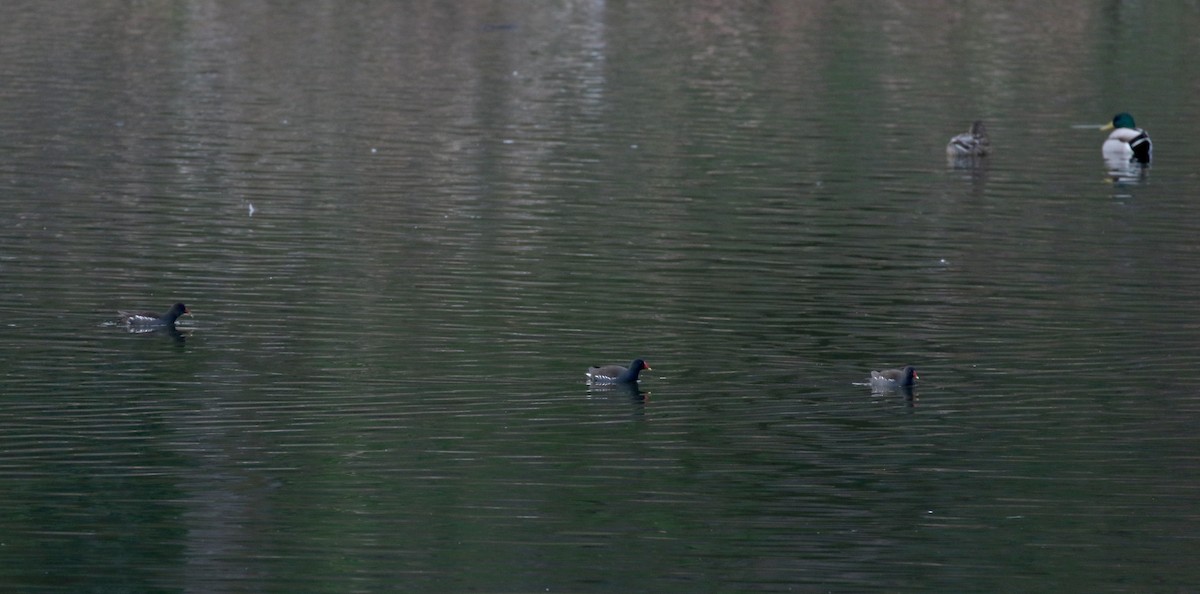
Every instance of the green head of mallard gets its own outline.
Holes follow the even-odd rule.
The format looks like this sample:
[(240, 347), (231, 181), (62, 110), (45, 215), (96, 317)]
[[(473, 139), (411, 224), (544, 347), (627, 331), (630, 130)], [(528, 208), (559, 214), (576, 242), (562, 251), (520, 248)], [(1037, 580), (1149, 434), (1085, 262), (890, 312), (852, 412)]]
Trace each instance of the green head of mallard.
[(1114, 116), (1111, 123), (1107, 124), (1102, 130), (1107, 131), (1120, 128), (1125, 128), (1136, 129), (1135, 121), (1132, 115), (1126, 112), (1122, 112)]

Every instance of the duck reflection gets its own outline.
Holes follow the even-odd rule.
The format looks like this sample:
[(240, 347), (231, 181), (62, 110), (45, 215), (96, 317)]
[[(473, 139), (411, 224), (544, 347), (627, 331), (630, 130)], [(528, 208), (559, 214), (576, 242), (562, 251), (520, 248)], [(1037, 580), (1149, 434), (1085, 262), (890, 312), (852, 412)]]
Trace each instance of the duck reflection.
[(978, 171), (986, 171), (990, 160), (985, 157), (970, 155), (951, 155), (947, 154), (947, 165), (954, 169), (973, 172)]
[(164, 339), (168, 339), (180, 345), (185, 344), (190, 331), (185, 332), (174, 326), (160, 327), (149, 327), (127, 326), (126, 329), (127, 333), (137, 335), (156, 336)]
[(649, 393), (640, 389), (637, 383), (623, 383), (619, 384), (607, 383), (600, 383), (598, 384), (588, 383), (588, 395), (592, 398), (618, 398), (623, 397), (636, 404), (644, 404), (648, 399)]
[(1137, 185), (1148, 179), (1149, 164), (1130, 159), (1123, 155), (1112, 155), (1105, 153), (1104, 158), (1109, 181), (1117, 185)]
[(963, 179), (971, 184), (971, 191), (973, 195), (980, 195), (986, 186), (989, 174), (989, 159), (985, 157), (965, 156), (954, 157), (947, 156), (947, 166)]
[(879, 397), (885, 397), (898, 396), (903, 404), (907, 408), (914, 408), (919, 400), (913, 386), (898, 386), (886, 388), (872, 388), (872, 396)]

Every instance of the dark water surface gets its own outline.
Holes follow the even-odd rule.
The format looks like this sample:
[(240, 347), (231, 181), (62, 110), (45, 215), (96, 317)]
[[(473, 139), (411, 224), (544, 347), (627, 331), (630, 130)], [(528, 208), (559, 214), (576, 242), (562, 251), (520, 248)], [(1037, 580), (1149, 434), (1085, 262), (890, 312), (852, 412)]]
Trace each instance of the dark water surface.
[[(768, 2), (736, 7), (712, 3), (190, 3), (105, 1), (4, 3), (0, 17), (0, 579), (12, 591), (365, 592), (1197, 592), (1200, 581), (1200, 396), (1193, 377), (1200, 361), (1200, 175), (1196, 174), (1200, 11), (1190, 3), (1075, 2), (1005, 6), (981, 3)], [(1109, 180), (1096, 127), (1125, 109), (1155, 138), (1155, 163), (1144, 179)], [(978, 167), (950, 167), (942, 147), (976, 117), (988, 121), (996, 154)], [(131, 334), (111, 323), (117, 309), (164, 309), (177, 300), (193, 309), (176, 333)], [(582, 373), (591, 363), (625, 363), (640, 355), (652, 366), (638, 390), (587, 390)], [(913, 394), (874, 393), (863, 384), (871, 369), (914, 363), (923, 379)]]

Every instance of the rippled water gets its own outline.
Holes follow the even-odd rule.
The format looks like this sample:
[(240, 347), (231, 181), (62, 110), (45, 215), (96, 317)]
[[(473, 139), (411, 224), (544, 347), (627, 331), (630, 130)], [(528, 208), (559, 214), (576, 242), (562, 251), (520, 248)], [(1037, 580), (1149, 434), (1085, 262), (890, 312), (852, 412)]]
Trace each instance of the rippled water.
[[(562, 4), (299, 6), (95, 2), (64, 8), (17, 2), (0, 10), (0, 264), (0, 382), (1, 581), (20, 591), (888, 591), (1193, 591), (1197, 578), (1196, 360), (1198, 271), (1194, 93), (1195, 7), (1077, 2), (1044, 7), (772, 3), (751, 6)], [(1095, 130), (1117, 110), (1131, 110), (1156, 141), (1155, 163), (1144, 180), (1108, 180)], [(979, 116), (987, 120), (997, 154), (975, 168), (947, 165), (942, 146)], [(194, 311), (176, 333), (130, 334), (114, 322), (116, 309), (162, 309), (181, 299)], [(653, 367), (637, 389), (588, 390), (584, 369), (641, 356)], [(870, 392), (869, 370), (914, 363), (923, 378), (913, 394)]]

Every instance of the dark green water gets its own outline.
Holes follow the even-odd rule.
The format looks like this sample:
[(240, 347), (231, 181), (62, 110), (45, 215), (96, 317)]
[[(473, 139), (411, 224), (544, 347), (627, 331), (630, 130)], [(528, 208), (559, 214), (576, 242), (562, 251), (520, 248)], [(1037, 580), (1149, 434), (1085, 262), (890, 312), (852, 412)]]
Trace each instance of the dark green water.
[[(1188, 5), (1073, 2), (1039, 6), (779, 2), (740, 6), (646, 3), (291, 4), (115, 2), (5, 3), (0, 19), (0, 581), (13, 591), (368, 592), (1099, 592), (1195, 591), (1200, 467), (1197, 456), (1200, 260), (1195, 92), (1198, 12)], [(1096, 127), (1125, 109), (1155, 138), (1155, 164), (1140, 183), (1108, 180)], [(117, 309), (163, 309), (179, 300), (193, 309), (177, 334), (130, 334), (111, 324)], [(996, 154), (978, 168), (951, 168), (942, 147), (978, 117), (987, 120)], [(641, 356), (652, 366), (638, 390), (587, 390), (585, 368)], [(916, 364), (923, 380), (911, 397), (862, 386), (871, 369)]]

